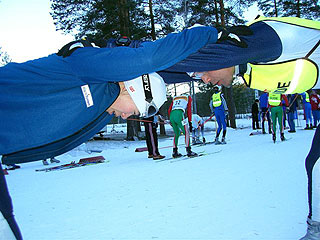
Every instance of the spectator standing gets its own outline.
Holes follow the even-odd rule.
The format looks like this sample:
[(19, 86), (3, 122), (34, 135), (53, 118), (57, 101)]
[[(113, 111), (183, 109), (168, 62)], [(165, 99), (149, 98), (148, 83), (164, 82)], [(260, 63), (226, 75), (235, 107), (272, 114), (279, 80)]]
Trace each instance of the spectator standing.
[(310, 101), (311, 107), (313, 118), (313, 126), (315, 129), (320, 121), (320, 95), (314, 90), (312, 90), (310, 96)]
[(258, 108), (259, 99), (255, 99), (254, 104), (253, 102), (251, 110), (252, 114), (252, 126), (253, 130), (258, 129), (260, 129), (259, 124), (259, 106)]

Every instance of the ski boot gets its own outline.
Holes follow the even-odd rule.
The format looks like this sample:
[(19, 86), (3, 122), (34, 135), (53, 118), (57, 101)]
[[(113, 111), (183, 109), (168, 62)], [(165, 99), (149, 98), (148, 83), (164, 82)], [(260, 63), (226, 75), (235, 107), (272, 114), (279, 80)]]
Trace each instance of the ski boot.
[(281, 139), (281, 141), (285, 141), (286, 140), (284, 136), (284, 133), (281, 133), (280, 137)]
[(314, 221), (309, 218), (308, 217), (307, 222), (308, 226), (306, 235), (299, 240), (319, 240), (320, 238), (320, 222)]
[(173, 148), (173, 152), (172, 157), (174, 158), (178, 158), (182, 156), (182, 154), (178, 153), (178, 148)]
[(206, 143), (206, 139), (203, 137), (202, 141), (204, 145)]
[(306, 124), (306, 127), (303, 129), (308, 130), (312, 130), (313, 129), (312, 124), (308, 125), (310, 124)]
[(216, 137), (214, 143), (216, 145), (222, 144), (221, 143), (218, 139), (218, 137)]
[(272, 139), (275, 144), (276, 141), (276, 134), (272, 134)]
[(42, 160), (43, 165), (49, 165), (49, 164), (45, 158), (44, 160)]
[(18, 169), (21, 167), (19, 165), (13, 164), (8, 164), (6, 170), (13, 170)]
[(196, 139), (196, 143), (194, 144), (202, 144), (202, 143), (199, 138), (198, 136)]
[(223, 137), (221, 141), (221, 144), (226, 144), (225, 138)]
[(159, 154), (157, 155), (153, 155), (153, 160), (159, 160), (165, 158), (165, 156)]
[(56, 159), (53, 157), (54, 158), (50, 158), (50, 162), (53, 163), (60, 163), (60, 161)]
[(198, 154), (192, 151), (191, 152), (191, 147), (189, 146), (190, 147), (186, 147), (187, 155), (189, 157), (194, 157), (198, 156)]

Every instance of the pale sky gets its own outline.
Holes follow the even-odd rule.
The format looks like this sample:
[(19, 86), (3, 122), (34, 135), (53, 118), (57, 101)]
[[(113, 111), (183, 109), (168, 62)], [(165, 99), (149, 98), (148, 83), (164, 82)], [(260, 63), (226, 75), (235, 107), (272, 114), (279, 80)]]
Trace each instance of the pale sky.
[[(73, 36), (69, 35), (65, 35), (61, 32), (57, 32), (52, 19), (49, 13), (50, 11), (50, 0), (0, 0), (0, 46), (4, 52), (5, 50), (14, 62), (22, 62), (46, 56), (50, 54), (55, 53), (65, 44), (73, 40)], [(245, 18), (252, 20), (257, 14), (257, 10), (255, 9)]]
[(46, 56), (57, 51), (65, 44), (73, 40), (72, 35), (66, 36), (61, 32), (57, 32), (53, 23), (53, 21), (49, 13), (50, 11), (50, 0), (0, 0), (0, 46), (4, 52), (5, 50), (14, 62), (22, 62)]

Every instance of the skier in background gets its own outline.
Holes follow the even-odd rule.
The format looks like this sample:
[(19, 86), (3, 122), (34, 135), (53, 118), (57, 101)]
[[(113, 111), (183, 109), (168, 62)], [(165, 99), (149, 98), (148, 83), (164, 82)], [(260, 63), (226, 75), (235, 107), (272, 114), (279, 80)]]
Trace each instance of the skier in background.
[[(204, 121), (202, 117), (201, 117), (197, 114), (192, 114), (192, 144), (198, 144), (205, 143), (204, 130)], [(200, 138), (200, 133), (201, 131), (202, 141), (199, 139)]]
[(262, 124), (262, 133), (265, 134), (266, 134), (265, 127), (265, 122), (267, 119), (268, 125), (268, 133), (270, 134), (272, 133), (271, 128), (271, 121), (270, 114), (268, 106), (268, 93), (264, 92), (259, 98), (259, 104), (261, 112)]
[[(188, 157), (193, 157), (198, 155), (195, 152), (191, 151), (190, 140), (190, 131), (192, 131), (192, 117), (191, 106), (192, 100), (191, 96), (185, 95), (181, 95), (173, 98), (173, 100), (169, 108), (168, 113), (171, 125), (172, 125), (174, 132), (173, 148), (173, 152), (172, 156), (175, 158), (181, 157), (183, 155), (178, 152), (178, 142), (181, 132), (184, 134), (185, 138), (186, 151)], [(187, 118), (184, 117), (186, 112)]]
[(309, 130), (313, 129), (312, 120), (312, 113), (310, 99), (308, 91), (300, 94), (302, 96), (302, 100), (304, 111), (306, 123), (306, 127), (303, 129)]
[[(226, 113), (228, 109), (223, 93), (220, 91), (218, 86), (215, 86), (213, 89), (214, 94), (213, 92), (212, 98), (209, 104), (212, 113), (214, 113), (216, 119), (218, 124), (218, 128), (216, 132), (216, 136), (214, 142), (216, 144), (226, 144), (225, 138), (227, 129), (226, 128)], [(219, 140), (219, 136), (222, 129), (223, 131), (222, 137), (221, 139), (221, 143)]]
[(313, 124), (313, 128), (316, 128), (318, 124), (320, 121), (320, 96), (315, 90), (311, 90), (310, 99), (311, 106), (314, 123)]
[(289, 128), (290, 128), (288, 132), (290, 133), (294, 133), (296, 132), (295, 128), (295, 124), (294, 120), (296, 115), (298, 105), (297, 102), (297, 94), (289, 94), (288, 97), (289, 107), (287, 109), (288, 120)]
[(283, 118), (283, 113), (282, 100), (284, 100), (286, 105), (288, 106), (288, 100), (286, 96), (282, 94), (273, 93), (269, 93), (268, 103), (270, 108), (272, 121), (273, 128), (272, 129), (272, 138), (275, 143), (276, 139), (276, 135), (277, 125), (277, 120), (279, 124), (280, 135), (281, 141), (284, 141), (285, 139), (284, 135)]
[(164, 156), (159, 153), (158, 144), (158, 138), (157, 131), (159, 115), (159, 111), (157, 114), (148, 118), (144, 118), (143, 125), (144, 123), (146, 138), (146, 142), (148, 150), (148, 158), (153, 158), (153, 160), (157, 160), (162, 159), (166, 156)]

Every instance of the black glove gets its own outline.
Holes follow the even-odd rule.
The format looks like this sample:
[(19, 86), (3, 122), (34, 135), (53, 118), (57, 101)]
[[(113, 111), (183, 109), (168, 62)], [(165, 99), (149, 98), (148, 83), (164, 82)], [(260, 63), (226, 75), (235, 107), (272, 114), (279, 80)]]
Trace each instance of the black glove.
[(106, 41), (101, 39), (94, 39), (88, 38), (84, 38), (80, 40), (73, 41), (65, 45), (61, 48), (57, 54), (58, 56), (62, 56), (64, 58), (70, 56), (76, 49), (84, 47), (94, 47), (94, 46), (102, 48), (102, 47), (106, 47)]
[(218, 31), (218, 38), (217, 43), (220, 43), (224, 41), (228, 41), (239, 47), (243, 48), (247, 48), (247, 43), (241, 39), (241, 36), (246, 36), (253, 35), (253, 33), (251, 29), (247, 26), (243, 25), (238, 25), (240, 26), (234, 26), (225, 28), (223, 27), (216, 27), (216, 28)]
[(189, 131), (192, 132), (192, 122), (189, 122)]

